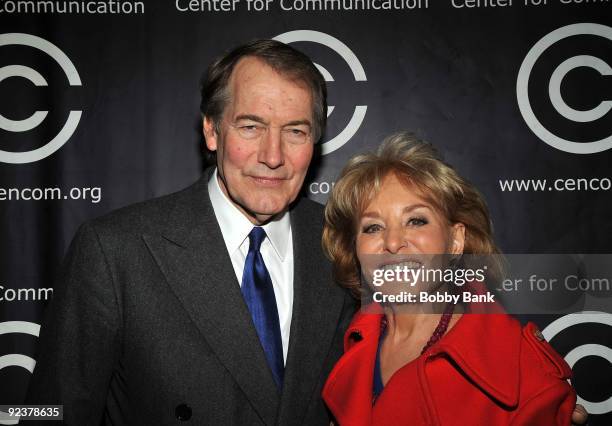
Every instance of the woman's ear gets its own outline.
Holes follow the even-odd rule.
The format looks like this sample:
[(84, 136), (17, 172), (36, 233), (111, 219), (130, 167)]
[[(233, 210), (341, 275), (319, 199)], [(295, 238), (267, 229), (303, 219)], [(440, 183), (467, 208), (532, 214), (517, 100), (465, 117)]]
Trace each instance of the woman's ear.
[(451, 228), (451, 254), (458, 255), (463, 254), (465, 242), (465, 225), (462, 223), (455, 223)]

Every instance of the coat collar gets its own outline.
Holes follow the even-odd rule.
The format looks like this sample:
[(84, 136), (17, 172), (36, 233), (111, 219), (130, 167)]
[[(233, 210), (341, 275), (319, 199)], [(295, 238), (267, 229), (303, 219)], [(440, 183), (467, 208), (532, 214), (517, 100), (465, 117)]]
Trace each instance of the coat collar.
[[(427, 363), (438, 357), (446, 357), (483, 391), (502, 404), (510, 408), (518, 406), (520, 377), (521, 326), (516, 320), (505, 314), (466, 313), (445, 336), (424, 355), (423, 362)], [(374, 364), (383, 315), (379, 306), (374, 304), (356, 314), (345, 335), (345, 354), (337, 364), (330, 375), (323, 392), (324, 398), (337, 416), (341, 424), (349, 417), (351, 424), (371, 424), (371, 405)]]
[(522, 338), (521, 327), (518, 321), (505, 314), (480, 314), (466, 313), (438, 344), (431, 348), (429, 352), (429, 357), (444, 355), (451, 359), (479, 388), (510, 409), (518, 406), (520, 379), (520, 355)]
[[(429, 351), (430, 356), (443, 355), (451, 358), (460, 369), (482, 390), (508, 408), (512, 408), (518, 406), (520, 381), (520, 358), (522, 338), (522, 327), (517, 320), (506, 314), (502, 306), (497, 303), (468, 303), (467, 311), (452, 329)], [(486, 284), (479, 282), (470, 282), (462, 289), (474, 295), (482, 295), (486, 293)]]
[(383, 315), (362, 308), (354, 317), (344, 336), (344, 345), (345, 353), (336, 364), (332, 370), (324, 386), (322, 394), (325, 401), (340, 424), (349, 424), (353, 426), (368, 426), (372, 424), (372, 401), (373, 375), (377, 345), (380, 333), (380, 326)]

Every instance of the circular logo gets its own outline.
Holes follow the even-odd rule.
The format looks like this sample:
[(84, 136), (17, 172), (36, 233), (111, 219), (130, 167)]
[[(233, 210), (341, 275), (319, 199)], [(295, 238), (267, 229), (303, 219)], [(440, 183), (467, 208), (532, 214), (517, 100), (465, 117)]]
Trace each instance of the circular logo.
[[(0, 322), (0, 335), (12, 333), (27, 334), (38, 338), (40, 330), (40, 325), (32, 322), (16, 321), (10, 321), (6, 322)], [(33, 358), (22, 354), (9, 354), (0, 356), (0, 370), (1, 370), (7, 367), (17, 366), (25, 369), (32, 373), (34, 369), (36, 362)], [(13, 425), (19, 423), (19, 419), (4, 412), (0, 410), (0, 424), (5, 425)]]
[[(562, 331), (575, 325), (587, 323), (596, 323), (606, 325), (612, 327), (612, 314), (602, 312), (590, 311), (583, 311), (566, 315), (554, 321), (545, 328), (542, 332), (545, 338), (550, 341), (558, 334)], [(612, 348), (598, 344), (585, 344), (572, 349), (564, 358), (571, 368), (582, 358), (590, 356), (600, 357), (612, 363)], [(577, 402), (585, 407), (588, 413), (596, 415), (600, 414), (604, 414), (612, 412), (612, 395), (605, 400), (598, 402), (593, 402), (585, 400), (578, 395)]]
[[(311, 42), (324, 45), (335, 51), (348, 65), (354, 77), (355, 81), (367, 81), (366, 75), (363, 67), (358, 58), (349, 47), (339, 40), (325, 33), (309, 30), (297, 30), (284, 33), (273, 38), (276, 40), (288, 44), (296, 42)], [(356, 105), (351, 118), (348, 123), (341, 132), (334, 137), (326, 141), (322, 145), (322, 155), (328, 154), (338, 149), (344, 145), (353, 137), (360, 127), (365, 117), (367, 109), (367, 105)], [(329, 71), (318, 63), (313, 62), (328, 83), (335, 80)], [(328, 106), (328, 118), (330, 117), (335, 107), (333, 106)]]
[[(0, 150), (0, 162), (18, 164), (35, 162), (45, 158), (52, 154), (64, 145), (73, 134), (81, 118), (82, 110), (71, 110), (63, 127), (55, 137), (42, 147), (29, 151), (15, 152)], [(82, 86), (82, 82), (74, 65), (65, 53), (56, 46), (48, 41), (39, 37), (28, 34), (18, 33), (0, 34), (0, 47), (14, 45), (28, 46), (42, 51), (47, 54), (57, 62), (65, 74), (71, 86)], [(36, 111), (30, 117), (19, 120), (12, 120), (0, 115), (0, 129), (10, 132), (24, 132), (34, 129), (42, 123), (49, 111)], [(44, 77), (37, 71), (29, 67), (20, 65), (10, 65), (0, 68), (0, 83), (10, 77), (23, 77), (36, 86), (47, 86), (48, 84)]]
[[(607, 26), (593, 23), (577, 23), (556, 29), (542, 38), (530, 49), (522, 63), (518, 73), (516, 89), (518, 105), (521, 113), (527, 125), (542, 141), (555, 148), (569, 153), (586, 154), (601, 152), (612, 148), (612, 134), (599, 140), (588, 142), (579, 142), (566, 139), (555, 134), (545, 127), (537, 118), (530, 103), (528, 86), (530, 75), (536, 62), (543, 53), (557, 42), (572, 36), (583, 35), (601, 37), (612, 42), (612, 28)], [(596, 107), (585, 111), (577, 110), (567, 105), (561, 93), (561, 85), (565, 76), (572, 70), (579, 67), (587, 67), (593, 69), (603, 76), (612, 75), (612, 69), (610, 65), (600, 58), (588, 55), (578, 55), (567, 59), (557, 66), (550, 78), (548, 85), (548, 93), (550, 101), (557, 112), (566, 119), (576, 122), (585, 123), (597, 120), (612, 110), (612, 101), (608, 100), (601, 101)]]

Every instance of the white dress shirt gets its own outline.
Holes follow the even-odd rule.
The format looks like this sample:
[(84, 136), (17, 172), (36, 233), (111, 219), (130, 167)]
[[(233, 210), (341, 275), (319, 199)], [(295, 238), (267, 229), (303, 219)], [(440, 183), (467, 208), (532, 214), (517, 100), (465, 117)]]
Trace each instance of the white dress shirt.
[[(289, 213), (288, 211), (280, 217), (262, 226), (267, 236), (262, 243), (260, 251), (272, 281), (279, 317), (283, 351), (283, 358), (286, 363), (292, 314), (293, 294), (293, 277), (294, 271), (292, 234)], [(238, 283), (241, 287), (245, 262), (249, 249), (249, 240), (248, 236), (254, 226), (238, 209), (220, 189), (216, 168), (208, 183), (209, 196), (227, 248), (236, 276)]]

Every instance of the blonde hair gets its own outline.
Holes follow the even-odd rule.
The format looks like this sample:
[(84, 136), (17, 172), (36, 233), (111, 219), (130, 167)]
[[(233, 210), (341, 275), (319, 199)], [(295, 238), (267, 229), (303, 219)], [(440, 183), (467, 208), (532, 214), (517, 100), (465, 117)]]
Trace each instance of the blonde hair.
[[(390, 136), (385, 139), (375, 153), (357, 155), (349, 160), (334, 187), (325, 209), (325, 220), (322, 243), (324, 252), (333, 263), (334, 277), (338, 284), (349, 289), (357, 297), (361, 296), (360, 268), (355, 249), (355, 241), (358, 222), (362, 213), (371, 201), (378, 193), (385, 178), (393, 172), (400, 181), (417, 188), (425, 199), (446, 218), (449, 224), (462, 223), (465, 227), (465, 235), (464, 254), (499, 254), (498, 250), (493, 239), (492, 226), (487, 206), (478, 190), (441, 159), (436, 149), (430, 144), (421, 140), (410, 132), (401, 132)], [(492, 277), (501, 270), (501, 265), (496, 265), (497, 271), (490, 271)]]

